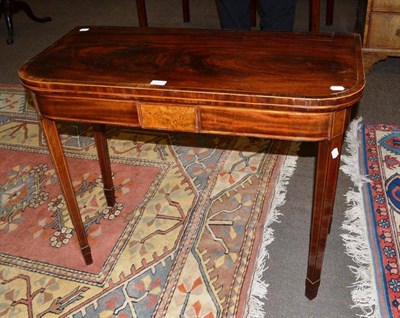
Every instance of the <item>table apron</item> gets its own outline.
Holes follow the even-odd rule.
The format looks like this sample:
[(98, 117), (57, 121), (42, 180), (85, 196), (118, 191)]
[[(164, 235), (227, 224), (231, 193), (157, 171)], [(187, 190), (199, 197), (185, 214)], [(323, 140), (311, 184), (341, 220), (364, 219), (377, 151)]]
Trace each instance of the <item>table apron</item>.
[(287, 140), (310, 141), (317, 141), (328, 140), (343, 132), (346, 109), (330, 112), (293, 111), (274, 109), (258, 109), (240, 106), (232, 107), (183, 104), (174, 104), (151, 102), (136, 100), (79, 99), (37, 95), (33, 94), (38, 112), (42, 117), (54, 120), (136, 127), (149, 129), (197, 133), (202, 133), (249, 136)]

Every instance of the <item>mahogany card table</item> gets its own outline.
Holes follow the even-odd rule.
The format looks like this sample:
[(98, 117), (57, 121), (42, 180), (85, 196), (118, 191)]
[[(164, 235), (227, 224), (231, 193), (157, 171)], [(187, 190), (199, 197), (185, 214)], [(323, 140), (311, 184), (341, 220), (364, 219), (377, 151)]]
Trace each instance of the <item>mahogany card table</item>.
[(110, 163), (104, 125), (115, 125), (184, 132), (250, 136), (262, 138), (317, 142), (318, 148), (305, 295), (311, 300), (317, 295), (326, 243), (332, 216), (343, 137), (349, 121), (351, 109), (361, 98), (365, 85), (360, 38), (358, 34), (310, 33), (272, 33), (256, 31), (240, 31), (117, 27), (77, 27), (22, 66), (19, 73), (20, 79), (33, 98), (41, 123), (85, 262), (91, 264), (92, 256), (72, 184), (69, 171), (56, 126), (57, 120), (93, 124), (95, 141), (108, 205), (113, 206), (115, 202)]

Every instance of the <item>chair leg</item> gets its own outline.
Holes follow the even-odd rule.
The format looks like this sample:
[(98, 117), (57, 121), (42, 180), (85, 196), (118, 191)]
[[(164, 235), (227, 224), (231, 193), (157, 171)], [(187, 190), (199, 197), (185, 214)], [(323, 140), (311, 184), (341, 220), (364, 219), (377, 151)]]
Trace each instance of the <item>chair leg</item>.
[(14, 42), (13, 35), (13, 20), (12, 15), (20, 11), (24, 11), (29, 18), (37, 22), (42, 22), (40, 23), (51, 21), (51, 17), (46, 17), (40, 18), (34, 15), (29, 5), (25, 1), (3, 0), (0, 3), (0, 18), (2, 14), (4, 14), (7, 27), (7, 44), (11, 44)]
[(320, 0), (309, 0), (309, 31), (314, 32), (319, 32), (320, 30)]
[(327, 0), (326, 17), (326, 25), (331, 25), (333, 24), (334, 6), (334, 0)]
[(36, 16), (33, 12), (29, 4), (24, 1), (11, 1), (13, 2), (12, 7), (12, 13), (16, 13), (20, 11), (22, 11), (31, 19), (36, 22), (38, 22), (42, 23), (51, 21), (51, 18), (49, 17), (43, 17), (41, 18)]
[(142, 27), (147, 27), (148, 25), (147, 19), (147, 15), (145, 3), (145, 0), (136, 0), (137, 11), (139, 26)]
[(257, 22), (256, 21), (257, 4), (257, 1), (255, 0), (250, 0), (250, 14), (251, 22), (251, 26), (255, 27)]
[(191, 22), (190, 21), (190, 13), (189, 4), (189, 0), (182, 0), (183, 15), (183, 19), (185, 23)]
[(7, 27), (7, 44), (12, 44), (13, 42), (13, 24), (12, 15), (11, 4), (11, 0), (5, 0), (0, 3), (0, 5), (2, 5), (1, 11), (2, 10), (4, 14)]

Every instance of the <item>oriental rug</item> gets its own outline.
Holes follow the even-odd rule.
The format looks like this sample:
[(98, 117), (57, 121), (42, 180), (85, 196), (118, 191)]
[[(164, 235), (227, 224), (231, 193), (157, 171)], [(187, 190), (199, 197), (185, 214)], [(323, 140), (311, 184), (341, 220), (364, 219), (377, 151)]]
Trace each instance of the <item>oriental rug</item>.
[(109, 127), (107, 131), (117, 203), (113, 208), (106, 206), (91, 128), (84, 125), (62, 123), (58, 125), (85, 227), (93, 254), (94, 264), (85, 266), (36, 114), (34, 107), (22, 87), (6, 86), (0, 89), (0, 317), (7, 317), (245, 317), (260, 317), (267, 284), (261, 279), (268, 258), (267, 245), (274, 239), (270, 225), (279, 215), (277, 208), (284, 202), (285, 186), (295, 168), (297, 144), (253, 138), (182, 134)]
[(353, 306), (361, 309), (363, 317), (400, 317), (400, 273), (399, 269), (400, 251), (400, 126), (379, 124), (367, 124), (358, 120), (352, 123), (348, 138), (349, 146), (348, 150), (349, 155), (341, 157), (345, 164), (342, 168), (344, 172), (350, 175), (357, 188), (347, 193), (347, 199), (349, 206), (343, 226), (345, 232), (343, 236), (348, 254), (353, 257), (357, 265), (349, 267), (356, 275), (356, 281), (352, 289)]

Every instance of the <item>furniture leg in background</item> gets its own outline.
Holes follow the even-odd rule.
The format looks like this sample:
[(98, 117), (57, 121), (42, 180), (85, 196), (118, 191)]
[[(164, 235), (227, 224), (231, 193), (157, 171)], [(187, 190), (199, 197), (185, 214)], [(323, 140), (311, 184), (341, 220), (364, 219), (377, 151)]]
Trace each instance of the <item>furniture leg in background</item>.
[(326, 25), (332, 25), (333, 23), (334, 4), (334, 0), (327, 0), (326, 15)]
[(7, 43), (10, 44), (14, 43), (13, 36), (13, 26), (12, 15), (22, 10), (26, 13), (29, 18), (37, 22), (43, 23), (51, 21), (51, 17), (46, 17), (40, 18), (34, 15), (33, 11), (25, 1), (3, 0), (1, 0), (0, 13), (4, 14), (6, 22), (8, 34), (7, 39)]
[(136, 0), (137, 11), (139, 26), (142, 27), (146, 27), (148, 26), (147, 17), (147, 13), (145, 4), (145, 0)]
[[(147, 15), (145, 0), (136, 0), (137, 11), (139, 26), (142, 27), (146, 27), (148, 26)], [(190, 11), (189, 0), (182, 0), (183, 17), (183, 21), (186, 23), (190, 22)], [(257, 5), (256, 0), (250, 0), (250, 6), (251, 24), (252, 26), (256, 26), (256, 15)]]
[[(319, 32), (320, 30), (320, 0), (310, 0), (309, 3), (309, 31), (314, 32)], [(327, 0), (326, 15), (326, 25), (332, 25), (333, 23), (334, 4), (334, 0)]]
[[(319, 32), (320, 28), (320, 0), (309, 0), (309, 30), (313, 32)], [(148, 27), (147, 14), (145, 0), (136, 0), (137, 11), (139, 26), (144, 27)], [(334, 0), (327, 0), (326, 17), (326, 25), (332, 25), (333, 21)], [(256, 22), (257, 0), (250, 0), (250, 7), (251, 25), (256, 27)], [(183, 15), (183, 19), (185, 23), (190, 22), (190, 17), (189, 0), (182, 0)]]

